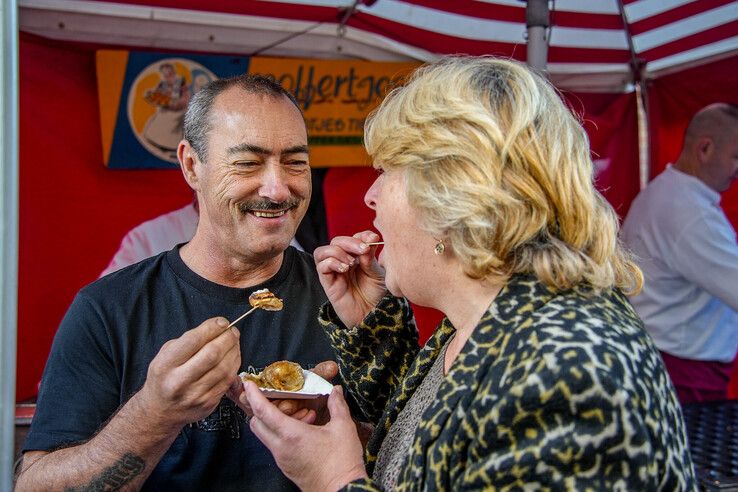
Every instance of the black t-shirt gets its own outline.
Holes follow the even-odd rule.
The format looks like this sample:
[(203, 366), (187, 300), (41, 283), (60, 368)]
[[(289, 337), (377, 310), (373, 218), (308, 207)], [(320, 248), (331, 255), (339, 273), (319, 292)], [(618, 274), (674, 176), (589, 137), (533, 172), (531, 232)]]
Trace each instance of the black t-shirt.
[[(275, 276), (263, 284), (246, 289), (224, 287), (198, 276), (183, 263), (177, 248), (111, 274), (83, 288), (72, 303), (57, 332), (42, 380), (36, 412), (23, 450), (51, 450), (89, 439), (144, 383), (149, 364), (163, 344), (212, 317), (221, 316), (233, 320), (249, 309), (248, 295), (255, 290), (266, 288), (284, 300), (284, 310), (276, 312), (257, 310), (236, 325), (241, 331), (242, 370), (261, 369), (275, 360), (289, 359), (309, 368), (322, 361), (335, 358), (333, 350), (317, 319), (319, 307), (326, 300), (311, 257), (291, 247), (285, 251), (283, 264)], [(181, 431), (144, 486), (144, 490), (292, 490), (295, 486), (280, 472), (269, 452), (251, 432), (245, 414), (225, 396), (215, 411), (204, 420), (188, 425)]]

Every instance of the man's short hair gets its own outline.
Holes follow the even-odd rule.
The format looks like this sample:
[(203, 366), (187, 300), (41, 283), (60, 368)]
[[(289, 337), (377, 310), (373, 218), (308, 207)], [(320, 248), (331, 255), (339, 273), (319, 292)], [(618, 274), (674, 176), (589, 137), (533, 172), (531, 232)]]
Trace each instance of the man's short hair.
[(701, 109), (693, 116), (685, 130), (684, 139), (686, 146), (688, 141), (693, 141), (698, 138), (703, 137), (709, 137), (717, 141), (722, 141), (726, 138), (732, 138), (731, 130), (738, 124), (738, 105), (733, 103), (726, 103), (721, 102), (711, 104)]
[(208, 135), (213, 126), (210, 118), (210, 113), (214, 102), (217, 96), (231, 87), (237, 87), (248, 93), (269, 96), (275, 98), (286, 97), (302, 112), (301, 108), (293, 95), (285, 89), (272, 77), (255, 74), (244, 74), (215, 80), (203, 87), (191, 98), (186, 111), (183, 125), (184, 139), (188, 141), (201, 161), (205, 162), (207, 158)]
[(738, 120), (738, 104), (732, 103), (723, 103), (719, 106), (719, 110), (725, 115), (731, 118)]

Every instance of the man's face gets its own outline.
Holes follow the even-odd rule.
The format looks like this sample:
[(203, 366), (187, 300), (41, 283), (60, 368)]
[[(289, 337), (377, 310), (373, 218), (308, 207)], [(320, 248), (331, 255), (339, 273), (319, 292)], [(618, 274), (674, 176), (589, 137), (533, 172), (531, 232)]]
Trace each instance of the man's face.
[(170, 81), (174, 78), (175, 74), (174, 68), (172, 66), (168, 65), (163, 65), (160, 70), (162, 75), (162, 76), (165, 80)]
[(214, 247), (228, 255), (248, 258), (250, 262), (271, 259), (286, 249), (307, 209), (311, 193), (311, 181), (305, 124), (298, 109), (284, 96), (276, 97), (248, 93), (238, 88), (231, 88), (216, 97), (210, 116), (212, 125), (207, 142), (207, 162), (196, 162), (201, 212), (201, 228)]
[(720, 138), (713, 139), (711, 150), (706, 153), (706, 162), (704, 168), (708, 171), (710, 183), (712, 188), (719, 192), (725, 192), (738, 177), (738, 125), (730, 130), (726, 131)]

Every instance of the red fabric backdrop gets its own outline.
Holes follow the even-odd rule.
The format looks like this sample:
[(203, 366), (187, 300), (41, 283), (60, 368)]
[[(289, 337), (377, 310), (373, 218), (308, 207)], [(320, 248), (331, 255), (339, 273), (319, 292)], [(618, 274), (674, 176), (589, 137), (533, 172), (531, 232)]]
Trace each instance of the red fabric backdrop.
[(584, 93), (565, 95), (574, 111), (580, 114), (590, 140), (593, 160), (599, 170), (596, 175), (596, 186), (623, 219), (627, 213), (631, 203), (639, 191), (639, 181), (637, 112), (635, 94), (602, 94)]
[(102, 165), (94, 54), (93, 50), (52, 43), (22, 34), (20, 44), (20, 192), (17, 382), (18, 401), (34, 396), (58, 324), (77, 291), (98, 276), (116, 250), (122, 237), (130, 228), (144, 220), (186, 204), (192, 196), (178, 171), (110, 171)]

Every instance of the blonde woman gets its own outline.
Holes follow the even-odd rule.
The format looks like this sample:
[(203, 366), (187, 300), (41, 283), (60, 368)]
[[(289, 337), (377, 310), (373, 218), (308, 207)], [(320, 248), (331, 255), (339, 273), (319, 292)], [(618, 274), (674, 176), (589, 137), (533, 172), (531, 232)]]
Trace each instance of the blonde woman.
[[(638, 292), (643, 276), (617, 243), (618, 221), (612, 209), (592, 186), (592, 166), (585, 132), (548, 83), (519, 63), (491, 58), (454, 57), (421, 68), (406, 86), (392, 93), (368, 121), (365, 132), (366, 148), (380, 174), (364, 199), (376, 213), (375, 225), (385, 243), (377, 261), (374, 257), (377, 235), (368, 231), (337, 238), (314, 254), (329, 301), (320, 317), (334, 345), (346, 389), (361, 411), (357, 417), (377, 424), (364, 454), (340, 387), (328, 399), (330, 421), (321, 427), (288, 417), (267, 402), (252, 384), (244, 391), (254, 413), (250, 428), (272, 451), (281, 469), (303, 489), (396, 490), (456, 490), (498, 488), (625, 490), (694, 490), (696, 485), (681, 412), (661, 360), (624, 294)], [(441, 310), (446, 316), (424, 347), (419, 350), (413, 317), (406, 300)]]

